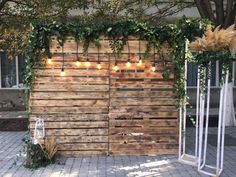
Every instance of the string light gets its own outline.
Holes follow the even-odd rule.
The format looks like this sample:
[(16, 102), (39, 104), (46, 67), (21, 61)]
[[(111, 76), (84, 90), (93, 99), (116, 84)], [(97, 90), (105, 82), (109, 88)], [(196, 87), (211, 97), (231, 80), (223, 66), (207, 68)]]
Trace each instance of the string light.
[(87, 58), (87, 62), (86, 60), (85, 65), (87, 68), (91, 66), (91, 64)]
[(52, 64), (52, 58), (51, 53), (49, 53), (47, 58), (47, 62), (49, 65)]
[(143, 65), (142, 64), (141, 54), (141, 50), (140, 39), (139, 40), (139, 60), (137, 64), (139, 66)]
[(102, 67), (99, 61), (97, 67), (99, 69), (99, 71)]
[(156, 70), (155, 63), (154, 62), (151, 69), (154, 73)]
[(81, 65), (80, 61), (77, 60), (76, 62), (76, 66), (79, 67)]
[(142, 60), (140, 58), (139, 61), (137, 64), (139, 66), (143, 65), (142, 64)]
[(63, 67), (61, 70), (61, 71), (60, 75), (63, 76), (65, 76), (65, 72)]
[(128, 69), (131, 65), (130, 60), (130, 49), (129, 42), (127, 40), (128, 50), (128, 60), (126, 64), (126, 66)]
[(126, 66), (128, 69), (131, 65), (130, 61), (127, 61)]
[(116, 61), (116, 54), (115, 57), (115, 64), (113, 68), (114, 71), (118, 71), (119, 69), (119, 68)]
[(100, 63), (100, 59), (99, 46), (98, 47), (98, 61), (97, 68), (100, 70), (102, 67)]
[(119, 69), (118, 65), (116, 63), (115, 66), (113, 68), (114, 71), (118, 71)]
[(62, 45), (62, 67), (60, 75), (63, 76), (65, 76), (64, 65), (64, 45)]
[(76, 65), (78, 68), (81, 64), (79, 60), (78, 49), (78, 40), (77, 43), (77, 47), (76, 60)]
[(155, 64), (156, 66), (155, 57), (155, 45), (154, 48), (154, 53), (153, 64), (151, 69), (154, 73), (156, 71), (156, 67)]

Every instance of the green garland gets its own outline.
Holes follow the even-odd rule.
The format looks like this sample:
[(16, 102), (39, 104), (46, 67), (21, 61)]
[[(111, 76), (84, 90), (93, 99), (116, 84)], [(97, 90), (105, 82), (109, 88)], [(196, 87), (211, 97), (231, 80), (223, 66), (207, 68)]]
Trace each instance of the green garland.
[[(58, 41), (62, 45), (65, 39), (65, 37), (69, 35), (75, 37), (75, 39), (83, 43), (84, 51), (86, 53), (90, 43), (94, 43), (96, 46), (100, 46), (99, 39), (99, 35), (103, 34), (111, 40), (110, 45), (114, 54), (119, 55), (123, 49), (123, 47), (126, 43), (129, 35), (135, 36), (140, 39), (147, 40), (148, 42), (147, 48), (144, 56), (147, 58), (151, 46), (153, 45), (160, 49), (162, 44), (167, 43), (171, 48), (172, 61), (175, 66), (175, 83), (174, 88), (177, 101), (177, 107), (179, 107), (179, 103), (186, 95), (184, 84), (185, 81), (184, 76), (185, 46), (185, 40), (187, 39), (191, 41), (195, 39), (195, 37), (203, 35), (204, 27), (211, 22), (206, 20), (194, 19), (188, 19), (184, 18), (173, 24), (158, 27), (150, 26), (145, 23), (141, 23), (130, 20), (122, 20), (113, 24), (109, 23), (96, 25), (92, 24), (84, 24), (82, 25), (78, 24), (55, 22), (48, 24), (38, 23), (33, 25), (32, 32), (29, 39), (29, 44), (27, 50), (25, 51), (26, 61), (25, 85), (31, 88), (31, 84), (35, 77), (33, 70), (33, 68), (43, 56), (47, 56), (49, 53), (49, 42), (51, 36), (56, 36)], [(168, 78), (168, 68), (163, 74), (163, 78)], [(163, 58), (163, 54), (159, 52), (160, 58)], [(199, 28), (201, 22), (203, 28)], [(118, 38), (123, 40), (117, 40)]]
[(199, 68), (199, 72), (200, 88), (202, 92), (205, 92), (207, 83), (206, 83), (209, 78), (211, 78), (211, 71), (213, 64), (214, 61), (219, 61), (219, 63), (222, 67), (221, 68), (222, 73), (221, 77), (220, 84), (222, 87), (227, 71), (230, 71), (231, 69), (233, 58), (232, 53), (228, 50), (225, 51), (207, 51), (195, 53), (192, 53), (192, 57), (189, 58), (189, 61), (195, 63)]

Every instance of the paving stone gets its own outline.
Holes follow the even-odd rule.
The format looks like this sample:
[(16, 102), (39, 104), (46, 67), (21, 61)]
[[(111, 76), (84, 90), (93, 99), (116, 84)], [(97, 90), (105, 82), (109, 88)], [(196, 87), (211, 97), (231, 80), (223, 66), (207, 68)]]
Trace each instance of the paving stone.
[[(22, 165), (25, 161), (24, 153), (23, 152), (16, 162), (17, 157), (16, 154), (22, 151), (22, 143), (21, 139), (26, 135), (26, 132), (0, 132), (0, 177), (26, 177), (30, 176), (35, 177), (39, 176), (45, 177), (49, 176), (54, 177), (54, 176), (67, 177), (110, 177), (121, 177), (126, 176), (130, 177), (139, 176), (148, 176), (189, 177), (207, 177), (205, 175), (198, 173), (196, 168), (189, 165), (179, 163), (176, 155), (151, 156), (153, 157), (145, 156), (120, 156), (116, 157), (108, 156), (91, 157), (71, 158), (65, 159), (65, 164), (56, 164), (50, 165), (45, 168), (41, 168), (31, 171), (23, 167)], [(224, 170), (221, 177), (233, 177), (236, 173), (236, 146), (227, 146), (225, 149), (225, 155)], [(207, 163), (214, 164), (216, 159), (216, 148), (208, 144), (207, 157)], [(188, 146), (189, 150), (194, 151), (194, 130), (188, 130), (187, 136)], [(236, 127), (226, 128), (226, 132), (230, 133), (230, 135), (236, 137)], [(211, 134), (216, 133), (216, 128), (209, 128)], [(12, 165), (14, 161), (16, 165)]]

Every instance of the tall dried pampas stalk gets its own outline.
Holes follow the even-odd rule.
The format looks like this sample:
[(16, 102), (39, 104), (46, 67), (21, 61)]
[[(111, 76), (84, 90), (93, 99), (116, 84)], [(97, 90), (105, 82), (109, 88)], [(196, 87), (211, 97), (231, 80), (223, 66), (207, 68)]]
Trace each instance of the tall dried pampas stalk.
[(44, 152), (46, 158), (51, 160), (53, 158), (57, 151), (58, 150), (55, 138), (50, 138), (46, 137), (44, 141), (44, 144), (43, 142), (39, 142), (39, 144)]
[(230, 50), (236, 50), (236, 35), (231, 41), (230, 45), (229, 49), (230, 47)]
[(229, 50), (233, 44), (232, 41), (235, 37), (236, 35), (236, 31), (234, 28), (234, 24), (226, 29), (220, 29), (220, 26), (216, 27), (214, 31), (212, 31), (211, 26), (207, 26), (206, 30), (202, 38), (195, 38), (197, 39), (189, 44), (189, 48), (194, 51), (214, 51)]

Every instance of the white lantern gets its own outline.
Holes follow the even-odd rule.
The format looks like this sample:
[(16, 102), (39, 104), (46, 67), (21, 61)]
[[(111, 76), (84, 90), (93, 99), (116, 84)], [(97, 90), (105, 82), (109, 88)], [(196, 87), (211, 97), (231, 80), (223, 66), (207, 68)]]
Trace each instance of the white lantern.
[(39, 118), (36, 120), (34, 132), (33, 144), (38, 144), (39, 140), (40, 139), (41, 139), (45, 137), (45, 130), (44, 121), (43, 119), (39, 119)]

